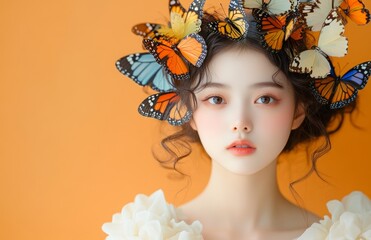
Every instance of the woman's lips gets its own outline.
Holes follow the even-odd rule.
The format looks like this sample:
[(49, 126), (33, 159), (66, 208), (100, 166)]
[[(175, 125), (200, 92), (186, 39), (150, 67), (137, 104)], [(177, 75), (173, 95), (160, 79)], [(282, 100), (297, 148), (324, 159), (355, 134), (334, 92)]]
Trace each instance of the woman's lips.
[(233, 155), (240, 156), (244, 156), (249, 155), (255, 152), (256, 149), (254, 145), (248, 141), (244, 140), (237, 140), (239, 141), (235, 141), (231, 144), (227, 146), (227, 150), (233, 154)]

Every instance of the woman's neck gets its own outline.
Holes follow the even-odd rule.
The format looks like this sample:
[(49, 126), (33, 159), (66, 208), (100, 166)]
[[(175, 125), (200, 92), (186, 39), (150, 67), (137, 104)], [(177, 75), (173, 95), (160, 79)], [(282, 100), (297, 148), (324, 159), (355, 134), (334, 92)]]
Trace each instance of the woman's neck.
[(277, 185), (276, 174), (276, 161), (273, 161), (271, 164), (258, 173), (246, 176), (237, 174), (229, 171), (216, 163), (212, 163), (212, 169), (210, 179), (205, 189), (195, 200), (196, 205), (200, 203), (199, 210), (207, 212), (206, 216), (210, 219), (214, 219), (221, 224), (231, 224), (235, 223), (248, 222), (251, 228), (265, 228), (277, 224), (273, 220), (279, 211), (278, 207), (287, 204), (287, 202), (280, 193)]
[(292, 204), (281, 195), (278, 188), (276, 177), (276, 160), (261, 171), (255, 174), (242, 176), (229, 171), (217, 164), (213, 162), (210, 179), (207, 186), (201, 194), (190, 202), (180, 207), (181, 211), (185, 214), (185, 220), (191, 222), (198, 219), (203, 225), (203, 234), (205, 239), (222, 240), (255, 239), (296, 239), (312, 223), (318, 221), (318, 217)]

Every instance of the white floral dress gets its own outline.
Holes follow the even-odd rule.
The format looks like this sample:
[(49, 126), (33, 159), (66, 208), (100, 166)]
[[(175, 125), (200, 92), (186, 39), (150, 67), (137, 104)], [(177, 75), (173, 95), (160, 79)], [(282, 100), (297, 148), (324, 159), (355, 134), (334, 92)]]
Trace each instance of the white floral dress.
[[(184, 219), (179, 211), (172, 205), (167, 203), (161, 189), (148, 196), (141, 194), (137, 195), (134, 202), (125, 205), (121, 212), (113, 215), (112, 222), (106, 223), (102, 226), (103, 231), (107, 234), (106, 240), (202, 240), (202, 224), (198, 221), (188, 224), (180, 219)], [(333, 200), (328, 202), (327, 206), (332, 217), (326, 216), (319, 223), (315, 223), (304, 232), (297, 240), (371, 240), (371, 202), (362, 192), (356, 191), (343, 198), (343, 201)]]

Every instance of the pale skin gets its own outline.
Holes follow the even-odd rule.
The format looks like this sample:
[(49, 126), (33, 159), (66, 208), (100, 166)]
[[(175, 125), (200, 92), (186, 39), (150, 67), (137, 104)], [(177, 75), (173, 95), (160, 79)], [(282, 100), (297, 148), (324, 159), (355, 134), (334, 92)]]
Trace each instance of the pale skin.
[(301, 235), (313, 222), (317, 222), (319, 218), (313, 214), (287, 201), (281, 194), (278, 188), (276, 176), (276, 166), (277, 158), (283, 149), (292, 130), (298, 128), (305, 118), (303, 106), (295, 101), (292, 86), (283, 73), (276, 74), (274, 81), (272, 76), (277, 72), (278, 68), (270, 62), (264, 54), (254, 49), (239, 49), (234, 48), (225, 50), (214, 56), (210, 63), (211, 83), (196, 92), (198, 107), (194, 112), (191, 127), (198, 132), (203, 146), (211, 159), (211, 176), (205, 189), (198, 197), (180, 207), (189, 222), (199, 219), (203, 226), (203, 235), (205, 240), (240, 240), (244, 239), (255, 240), (273, 239), (278, 240), (292, 240)]

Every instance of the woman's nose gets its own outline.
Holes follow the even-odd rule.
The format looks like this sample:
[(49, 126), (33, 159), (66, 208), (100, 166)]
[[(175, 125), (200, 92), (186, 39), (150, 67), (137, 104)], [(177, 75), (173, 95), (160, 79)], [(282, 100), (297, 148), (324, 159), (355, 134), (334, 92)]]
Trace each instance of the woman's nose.
[(231, 127), (233, 132), (243, 132), (247, 133), (251, 131), (252, 129), (252, 123), (250, 114), (249, 114), (245, 109), (238, 114), (237, 113), (237, 118), (234, 119), (234, 121), (232, 121), (232, 125)]
[(247, 133), (251, 131), (251, 124), (250, 124), (246, 122), (242, 122), (234, 124), (233, 123), (232, 130), (234, 132), (243, 132)]

